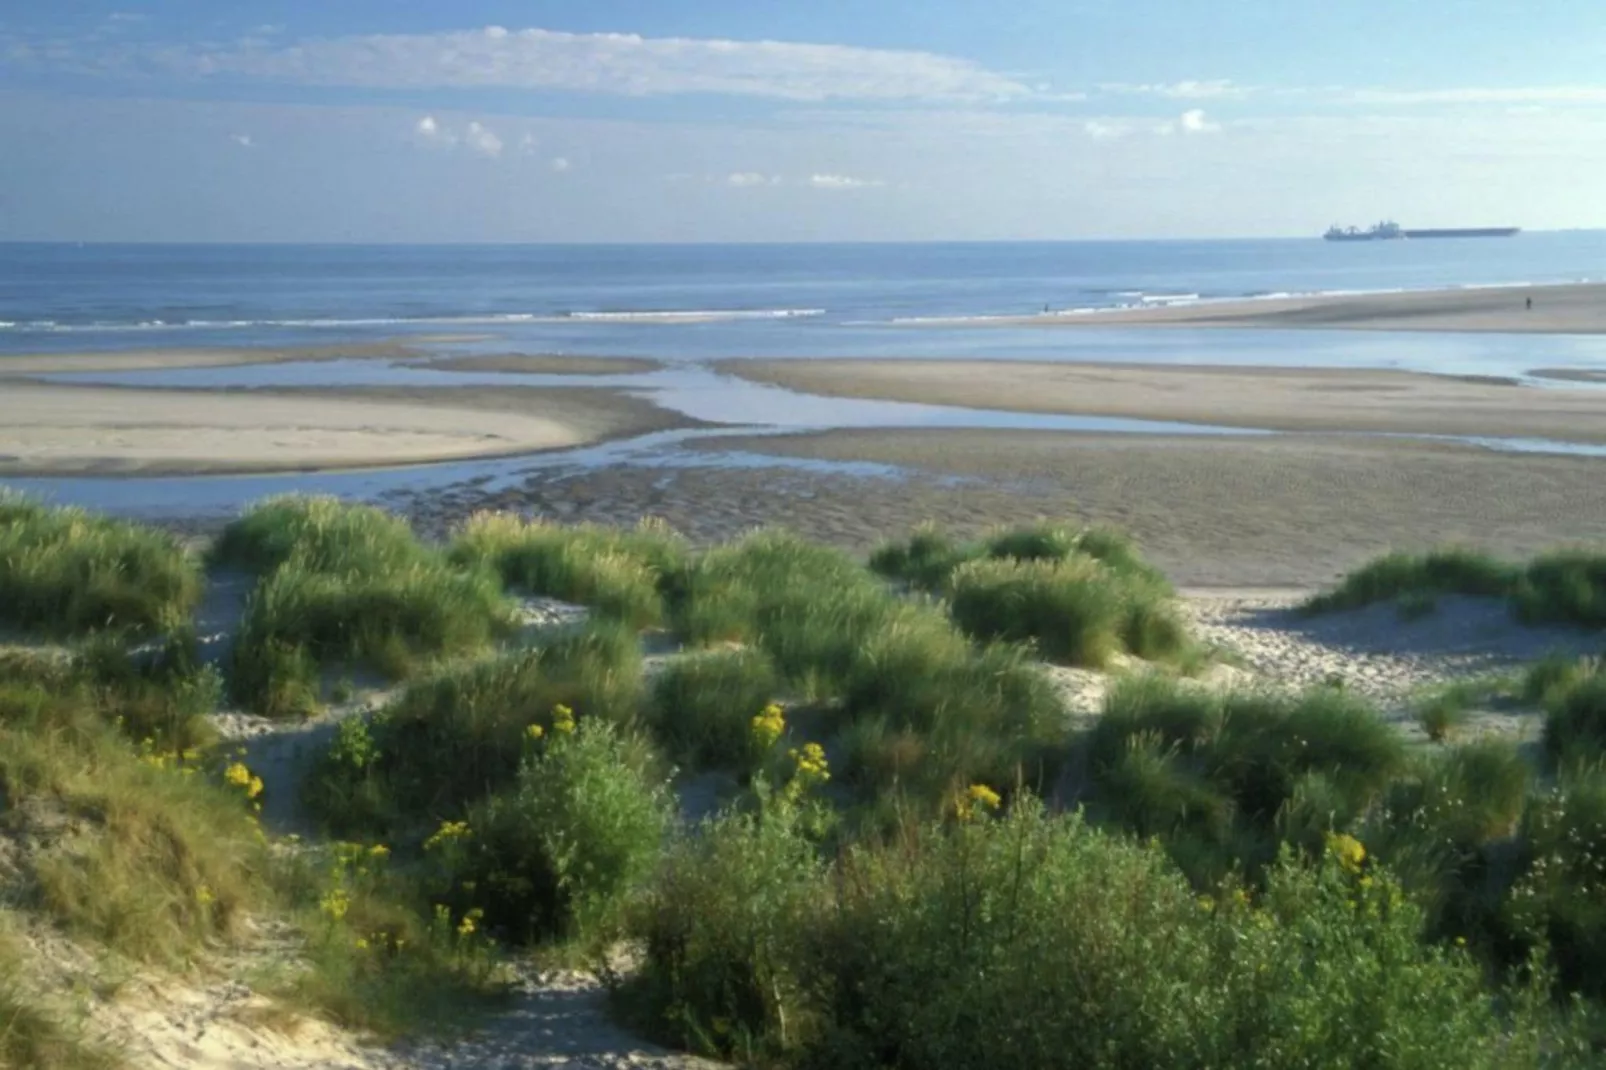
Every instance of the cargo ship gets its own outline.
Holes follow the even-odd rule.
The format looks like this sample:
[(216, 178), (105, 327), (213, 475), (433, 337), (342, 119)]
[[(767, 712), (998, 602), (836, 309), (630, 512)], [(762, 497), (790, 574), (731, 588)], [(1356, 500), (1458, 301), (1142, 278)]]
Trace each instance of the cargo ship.
[(1392, 221), (1384, 221), (1364, 230), (1356, 227), (1332, 227), (1323, 235), (1326, 241), (1368, 241), (1422, 239), (1511, 237), (1521, 232), (1519, 227), (1459, 228), (1439, 229), (1407, 229)]

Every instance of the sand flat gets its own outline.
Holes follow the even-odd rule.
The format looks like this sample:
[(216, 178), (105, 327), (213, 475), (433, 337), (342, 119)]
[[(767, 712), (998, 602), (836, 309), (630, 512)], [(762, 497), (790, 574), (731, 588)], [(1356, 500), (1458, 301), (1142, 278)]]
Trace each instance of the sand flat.
[(1606, 333), (1606, 283), (1582, 283), (1534, 286), (1498, 286), (1383, 293), (1318, 295), (1192, 302), (1141, 307), (954, 320), (930, 320), (933, 325), (1111, 327), (1204, 327), (1587, 334)]
[[(874, 480), (754, 471), (747, 486), (735, 486), (735, 472), (699, 483), (697, 492), (660, 494), (651, 507), (676, 524), (693, 524), (725, 512), (781, 524), (853, 549), (868, 549), (881, 537), (932, 518), (966, 534), (1041, 517), (1112, 524), (1128, 530), (1179, 585), (1316, 588), (1381, 553), (1459, 543), (1518, 558), (1567, 543), (1606, 544), (1606, 460), (1576, 456), (1508, 453), (1452, 444), (1404, 439), (1326, 436), (1138, 435), (971, 429), (864, 429), (777, 436), (719, 436), (687, 444), (687, 450), (737, 450), (822, 461), (866, 461), (898, 466), (913, 474), (906, 480)], [(620, 472), (617, 485), (595, 490), (598, 502), (628, 513), (630, 478)], [(663, 505), (686, 498), (687, 513)], [(800, 499), (787, 485), (807, 487), (808, 497)]]
[(1606, 442), (1606, 391), (1584, 388), (1533, 389), (1500, 379), (1443, 376), (1388, 370), (1101, 364), (958, 360), (728, 360), (717, 363), (720, 372), (814, 394), (1027, 412), (1118, 417), (1292, 431), (1403, 433), (1536, 438), (1594, 443)]
[(438, 390), (396, 388), (288, 391), (220, 391), (154, 390), (9, 383), (0, 388), (0, 475), (170, 474), (282, 471), (381, 466), (563, 449), (615, 437), (686, 425), (690, 422), (639, 399), (604, 390), (450, 388)]

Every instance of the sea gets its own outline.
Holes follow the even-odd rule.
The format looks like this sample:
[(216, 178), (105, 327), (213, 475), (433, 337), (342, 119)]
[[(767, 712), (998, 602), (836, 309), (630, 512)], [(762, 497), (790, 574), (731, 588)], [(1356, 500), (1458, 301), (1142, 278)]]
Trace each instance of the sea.
[[(550, 353), (657, 358), (669, 368), (646, 376), (601, 378), (702, 420), (772, 431), (854, 426), (1024, 426), (1115, 431), (1221, 430), (806, 397), (717, 375), (703, 363), (718, 358), (923, 357), (1358, 367), (1523, 377), (1536, 368), (1606, 367), (1606, 337), (1392, 332), (1097, 328), (997, 325), (996, 318), (1247, 298), (1606, 281), (1606, 231), (1524, 233), (1513, 238), (1330, 244), (1317, 238), (1264, 240), (772, 245), (172, 245), (0, 244), (0, 364), (15, 354), (185, 347), (319, 346), (410, 339), (429, 351)], [(26, 491), (133, 513), (232, 507), (261, 494), (300, 489), (369, 496), (472, 479), (511, 479), (535, 465), (760, 463), (758, 458), (702, 454), (692, 463), (673, 448), (687, 431), (538, 458), (432, 465), (397, 471), (248, 477), (7, 480)], [(507, 383), (506, 376), (436, 373), (389, 362), (353, 360), (79, 375), (79, 381), (183, 387)], [(1589, 449), (1571, 444), (1503, 442), (1498, 448)]]
[[(0, 244), (0, 360), (7, 354), (180, 346), (318, 345), (419, 335), (482, 334), (523, 349), (694, 360), (747, 356), (1016, 356), (1148, 360), (1222, 359), (1237, 350), (1245, 363), (1358, 363), (1392, 367), (1499, 363), (1512, 349), (1510, 338), (1439, 346), (1391, 336), (1356, 346), (1357, 334), (1340, 335), (1342, 354), (1331, 353), (1331, 337), (1306, 334), (1299, 345), (1246, 332), (1061, 331), (1051, 328), (987, 327), (988, 317), (1252, 297), (1606, 280), (1606, 231), (1524, 233), (1512, 239), (1329, 243), (1318, 239), (993, 243), (728, 245), (501, 245), (445, 246)], [(1529, 336), (1521, 348), (1601, 353), (1593, 340), (1536, 343)]]

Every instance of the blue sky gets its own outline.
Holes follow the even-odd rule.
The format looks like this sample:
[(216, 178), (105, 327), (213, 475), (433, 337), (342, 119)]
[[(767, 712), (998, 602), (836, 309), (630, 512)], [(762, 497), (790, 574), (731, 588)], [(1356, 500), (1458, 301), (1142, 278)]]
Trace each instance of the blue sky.
[(323, 0), (109, 2), (12, 0), (0, 16), (0, 240), (578, 241), (912, 240), (1309, 234), (1330, 224), (1395, 216), (1414, 225), (1606, 226), (1606, 14), (1582, 0), (1348, 0), (1344, 4), (1259, 0), (1056, 0), (564, 0), (560, 2)]

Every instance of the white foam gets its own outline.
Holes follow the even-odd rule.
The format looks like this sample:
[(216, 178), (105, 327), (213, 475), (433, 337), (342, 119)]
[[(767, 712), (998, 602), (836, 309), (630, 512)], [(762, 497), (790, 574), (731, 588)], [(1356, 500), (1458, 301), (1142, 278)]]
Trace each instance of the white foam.
[(431, 326), (452, 326), (538, 323), (597, 322), (699, 323), (751, 319), (787, 319), (825, 315), (825, 309), (761, 309), (757, 310), (656, 310), (544, 313), (515, 312), (460, 316), (422, 317), (305, 318), (209, 320), (200, 319), (175, 322), (153, 319), (130, 322), (102, 322), (79, 324), (61, 324), (54, 320), (0, 321), (0, 330), (9, 330), (66, 333), (171, 330), (226, 330), (252, 328), (299, 328), (316, 329), (361, 328), (420, 325)]

